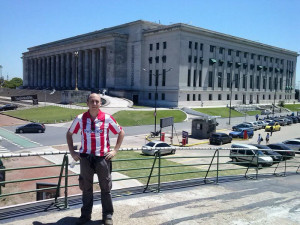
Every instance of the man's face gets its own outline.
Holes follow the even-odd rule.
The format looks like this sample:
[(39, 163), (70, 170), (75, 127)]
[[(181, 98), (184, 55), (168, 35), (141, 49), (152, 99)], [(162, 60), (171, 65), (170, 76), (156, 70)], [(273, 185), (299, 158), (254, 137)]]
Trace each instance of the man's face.
[(88, 106), (90, 110), (98, 110), (100, 108), (101, 104), (101, 99), (99, 95), (97, 94), (91, 94), (87, 102), (87, 106)]

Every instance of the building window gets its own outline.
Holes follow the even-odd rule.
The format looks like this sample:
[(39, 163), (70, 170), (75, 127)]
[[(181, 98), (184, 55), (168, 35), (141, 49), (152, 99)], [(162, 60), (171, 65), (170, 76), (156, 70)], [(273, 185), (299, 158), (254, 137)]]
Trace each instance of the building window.
[(161, 99), (164, 100), (165, 100), (165, 93), (162, 93), (161, 95)]
[(263, 89), (266, 89), (266, 78), (263, 78)]
[(273, 78), (269, 77), (269, 90), (272, 90), (272, 79)]
[(209, 100), (213, 100), (213, 98), (212, 94), (209, 94)]
[(218, 75), (218, 87), (222, 87), (222, 83), (223, 77), (222, 76), (222, 72), (219, 72)]
[(220, 94), (218, 94), (218, 100), (222, 100), (222, 95)]
[(252, 53), (251, 55), (251, 59), (254, 59), (255, 54)]
[(257, 81), (256, 86), (257, 84), (256, 88), (259, 89), (260, 89), (260, 78), (261, 77), (257, 76)]
[(193, 101), (196, 101), (196, 96), (197, 95), (193, 94)]
[(163, 49), (166, 49), (167, 47), (167, 42), (163, 42)]
[(165, 86), (166, 84), (166, 71), (167, 70), (163, 69), (162, 80), (162, 86)]
[(193, 87), (196, 87), (196, 77), (197, 79), (196, 72), (198, 71), (194, 70), (193, 83)]
[(149, 57), (149, 63), (152, 64), (152, 57)]
[(198, 94), (198, 101), (201, 101), (201, 94)]
[(151, 100), (152, 96), (151, 97), (151, 93), (148, 93), (148, 99)]
[(269, 101), (271, 99), (271, 95), (269, 95)]
[(210, 45), (210, 52), (214, 52), (215, 46)]
[(253, 83), (254, 77), (253, 75), (250, 75), (250, 88), (253, 89), (254, 85), (253, 86), (254, 81)]
[(156, 56), (155, 59), (156, 63), (159, 63), (159, 56)]
[(164, 55), (163, 57), (162, 55), (162, 62), (165, 63), (166, 63), (166, 58), (168, 58)]
[(273, 57), (270, 57), (270, 62), (273, 62)]
[(201, 42), (200, 47), (201, 52), (203, 49), (203, 44)]
[(282, 60), (281, 58), (281, 64), (285, 63), (284, 62), (283, 58)]
[(238, 100), (238, 94), (235, 94), (235, 100)]
[(243, 88), (246, 88), (246, 78), (247, 78), (245, 73), (243, 76)]
[(190, 64), (192, 60), (192, 56), (190, 54), (188, 57), (188, 61)]
[(188, 73), (187, 84), (188, 88), (191, 84), (191, 71), (192, 70), (188, 69)]
[(159, 70), (156, 70), (155, 79), (155, 86), (158, 86), (159, 84)]
[(268, 60), (267, 59), (267, 56), (264, 56), (264, 61)]
[(153, 49), (153, 44), (151, 44), (149, 46), (151, 52)]
[(198, 47), (198, 42), (195, 42), (195, 47), (194, 47), (197, 51)]
[(156, 43), (156, 50), (159, 50), (159, 43)]
[(265, 95), (263, 95), (263, 100), (265, 100)]
[(194, 56), (194, 63), (197, 63), (197, 56)]
[(149, 73), (149, 86), (152, 86), (152, 70), (150, 70)]
[(223, 54), (223, 52), (224, 48), (219, 48), (219, 54)]
[(209, 71), (208, 83), (208, 87), (213, 87), (213, 72), (211, 71)]
[(202, 72), (200, 69), (199, 74), (199, 81), (198, 86), (201, 87), (202, 87)]
[(227, 100), (230, 100), (230, 94), (227, 94)]
[(191, 50), (192, 46), (192, 41), (189, 41), (189, 47)]
[(240, 51), (236, 51), (236, 56), (239, 57)]
[(246, 52), (244, 52), (244, 58), (247, 58), (248, 53)]
[(228, 49), (228, 55), (231, 55), (232, 50), (230, 49)]
[(279, 99), (282, 99), (282, 97), (283, 96), (279, 95)]
[(259, 56), (258, 54), (257, 59), (260, 60), (261, 58), (260, 54)]
[(227, 88), (230, 88), (231, 80), (231, 74), (229, 73), (227, 73)]
[(239, 88), (239, 74), (235, 74), (235, 88)]
[(278, 63), (278, 59), (279, 60), (277, 57), (275, 62)]
[(187, 94), (187, 101), (190, 101), (190, 94)]

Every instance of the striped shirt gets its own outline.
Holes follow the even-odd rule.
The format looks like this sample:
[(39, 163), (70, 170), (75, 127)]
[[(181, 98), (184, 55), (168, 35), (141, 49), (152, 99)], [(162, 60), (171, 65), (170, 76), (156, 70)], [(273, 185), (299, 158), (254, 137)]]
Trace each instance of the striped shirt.
[(114, 134), (117, 134), (121, 132), (122, 128), (111, 115), (105, 113), (100, 110), (95, 120), (93, 121), (90, 115), (89, 111), (86, 112), (77, 116), (73, 122), (69, 130), (72, 134), (77, 134), (80, 128), (81, 130), (81, 144), (80, 153), (92, 154), (96, 156), (103, 156), (110, 151), (109, 130)]

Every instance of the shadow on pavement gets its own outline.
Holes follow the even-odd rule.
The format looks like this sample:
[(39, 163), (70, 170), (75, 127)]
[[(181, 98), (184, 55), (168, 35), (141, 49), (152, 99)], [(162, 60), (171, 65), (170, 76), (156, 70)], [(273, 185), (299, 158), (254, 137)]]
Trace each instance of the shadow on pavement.
[[(76, 224), (76, 223), (78, 219), (77, 217), (66, 217), (61, 219), (55, 223), (43, 223), (36, 221), (35, 221), (31, 224), (36, 225), (72, 225)], [(87, 223), (84, 224), (88, 225), (97, 225), (95, 224), (99, 225), (104, 224), (102, 220), (94, 220), (96, 221), (91, 221)]]

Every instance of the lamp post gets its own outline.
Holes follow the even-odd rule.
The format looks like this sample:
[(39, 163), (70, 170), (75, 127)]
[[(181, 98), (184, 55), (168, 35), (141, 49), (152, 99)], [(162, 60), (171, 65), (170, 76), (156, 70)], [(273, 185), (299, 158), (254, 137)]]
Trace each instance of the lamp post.
[(78, 51), (76, 51), (74, 52), (75, 60), (75, 91), (78, 91)]
[[(158, 132), (156, 131), (157, 117), (157, 100), (158, 96), (157, 92), (158, 82), (158, 77), (161, 75), (163, 75), (163, 73), (159, 74), (160, 73), (154, 73), (156, 74), (151, 74), (151, 76), (155, 76), (155, 94), (154, 98), (155, 102), (154, 120), (155, 127), (154, 130), (154, 135), (157, 136), (158, 136)], [(174, 68), (169, 68), (169, 69), (164, 72), (166, 73), (172, 70)], [(143, 69), (144, 71), (148, 71), (144, 68)]]

